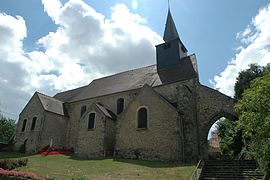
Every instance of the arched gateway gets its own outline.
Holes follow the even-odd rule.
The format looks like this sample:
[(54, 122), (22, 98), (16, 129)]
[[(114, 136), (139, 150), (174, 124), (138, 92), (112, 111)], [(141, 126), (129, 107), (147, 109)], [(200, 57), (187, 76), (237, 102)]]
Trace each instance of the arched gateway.
[[(220, 117), (228, 117), (232, 119), (237, 119), (237, 115), (234, 111), (235, 100), (213, 89), (204, 86), (199, 83), (197, 60), (194, 54), (189, 55), (187, 50), (179, 36), (170, 11), (167, 17), (166, 26), (163, 38), (164, 42), (156, 46), (156, 64), (124, 72), (94, 80), (88, 85), (75, 89), (59, 93), (52, 97), (36, 92), (20, 114), (16, 133), (14, 150), (18, 150), (25, 144), (27, 152), (38, 151), (52, 142), (54, 148), (73, 148), (76, 155), (92, 158), (97, 157), (103, 157), (113, 154), (115, 158), (123, 158), (186, 162), (187, 161), (195, 161), (201, 158), (205, 158), (207, 154), (207, 133), (212, 124)], [(31, 124), (35, 124), (35, 128), (31, 128)]]
[(238, 116), (236, 112), (234, 111), (235, 101), (234, 99), (221, 93), (217, 91), (201, 85), (200, 100), (199, 102), (198, 117), (199, 135), (198, 142), (199, 140), (200, 152), (200, 158), (203, 159), (207, 158), (208, 155), (207, 150), (208, 144), (207, 139), (208, 133), (212, 125), (218, 120), (223, 117), (227, 118), (231, 120), (237, 120)]

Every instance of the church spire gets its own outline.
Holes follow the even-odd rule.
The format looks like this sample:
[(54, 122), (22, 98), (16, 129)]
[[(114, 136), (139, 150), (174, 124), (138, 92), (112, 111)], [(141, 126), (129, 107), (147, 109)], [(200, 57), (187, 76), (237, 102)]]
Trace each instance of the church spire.
[(179, 38), (179, 36), (174, 22), (170, 11), (169, 4), (168, 6), (168, 13), (166, 23), (165, 30), (163, 38), (164, 41), (166, 42)]

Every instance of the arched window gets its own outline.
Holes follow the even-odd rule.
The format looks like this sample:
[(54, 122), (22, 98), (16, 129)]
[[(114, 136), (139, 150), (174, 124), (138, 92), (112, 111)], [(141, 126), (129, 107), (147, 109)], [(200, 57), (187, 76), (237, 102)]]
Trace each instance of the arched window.
[(31, 126), (31, 130), (34, 130), (36, 125), (37, 117), (33, 117)]
[(146, 108), (144, 107), (143, 107), (139, 109), (137, 115), (138, 126), (136, 127), (141, 128), (147, 128), (148, 126), (148, 113)]
[(89, 114), (88, 123), (88, 129), (94, 129), (95, 125), (95, 113), (91, 113)]
[(81, 107), (80, 117), (84, 116), (83, 115), (86, 111), (86, 106), (85, 105)]
[(25, 119), (24, 118), (22, 127), (21, 132), (24, 132), (26, 127), (27, 119)]
[(124, 99), (123, 98), (119, 98), (117, 101), (117, 114), (121, 114), (119, 113), (123, 112), (124, 106)]

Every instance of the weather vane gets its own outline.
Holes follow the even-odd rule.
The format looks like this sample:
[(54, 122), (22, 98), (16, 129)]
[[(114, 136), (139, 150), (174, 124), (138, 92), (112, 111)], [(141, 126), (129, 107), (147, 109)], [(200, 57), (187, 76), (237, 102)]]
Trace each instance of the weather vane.
[(170, 0), (168, 0), (168, 10), (170, 10)]

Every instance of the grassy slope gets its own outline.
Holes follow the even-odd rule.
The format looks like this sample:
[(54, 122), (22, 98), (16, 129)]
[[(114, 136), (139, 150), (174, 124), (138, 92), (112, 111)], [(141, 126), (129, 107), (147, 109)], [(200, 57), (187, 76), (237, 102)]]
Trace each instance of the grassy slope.
[(39, 155), (24, 155), (16, 153), (6, 153), (0, 152), (0, 159), (27, 157), (30, 161), (26, 167), (19, 168), (19, 170), (27, 172), (33, 172), (43, 176), (48, 175), (51, 177), (57, 177), (57, 179), (99, 179), (103, 180), (112, 179), (141, 179), (154, 180), (158, 179), (162, 180), (167, 179), (175, 179), (182, 180), (189, 179), (195, 166), (194, 164), (189, 164), (183, 165), (158, 162), (143, 161), (135, 160), (115, 160), (111, 159), (97, 160), (90, 160), (80, 159), (72, 156), (58, 155), (43, 156)]

